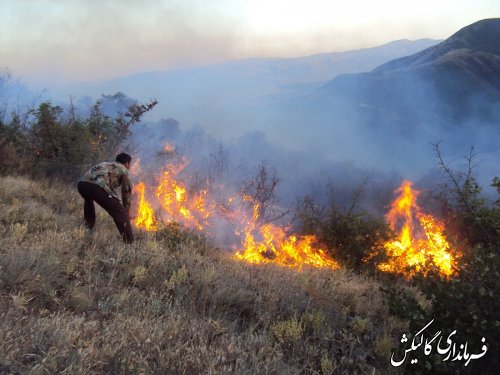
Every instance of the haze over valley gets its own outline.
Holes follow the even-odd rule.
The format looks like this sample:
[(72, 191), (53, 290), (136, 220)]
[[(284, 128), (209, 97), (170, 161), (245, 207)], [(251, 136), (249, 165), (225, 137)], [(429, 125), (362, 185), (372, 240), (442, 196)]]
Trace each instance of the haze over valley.
[[(350, 185), (358, 184), (366, 178), (381, 173), (386, 175), (379, 180), (389, 180), (388, 175), (417, 179), (426, 179), (435, 172), (436, 164), (433, 144), (439, 143), (447, 160), (459, 169), (463, 167), (464, 157), (473, 146), (479, 162), (476, 171), (481, 182), (487, 185), (493, 176), (498, 173), (500, 106), (500, 55), (496, 41), (500, 39), (500, 19), (488, 19), (464, 27), (445, 40), (423, 39), (412, 41), (402, 39), (374, 47), (342, 52), (332, 52), (292, 58), (257, 58), (232, 61), (191, 68), (146, 72), (103, 81), (46, 85), (43, 91), (13, 78), (3, 80), (4, 116), (17, 109), (27, 108), (42, 100), (50, 100), (69, 110), (70, 100), (81, 116), (88, 116), (95, 100), (100, 100), (103, 111), (111, 116), (126, 112), (127, 106), (137, 101), (144, 102), (152, 98), (158, 100), (158, 106), (144, 118), (142, 126), (133, 131), (134, 150), (139, 155), (162, 150), (165, 142), (179, 141), (179, 150), (192, 148), (189, 142), (205, 145), (187, 157), (194, 160), (207, 160), (222, 149), (228, 156), (233, 174), (241, 176), (241, 164), (247, 164), (245, 171), (255, 170), (260, 163), (267, 162), (286, 183), (285, 189), (288, 203), (315, 185), (336, 184), (346, 180), (341, 174), (352, 176)], [(178, 139), (167, 138), (172, 122), (179, 133)]]

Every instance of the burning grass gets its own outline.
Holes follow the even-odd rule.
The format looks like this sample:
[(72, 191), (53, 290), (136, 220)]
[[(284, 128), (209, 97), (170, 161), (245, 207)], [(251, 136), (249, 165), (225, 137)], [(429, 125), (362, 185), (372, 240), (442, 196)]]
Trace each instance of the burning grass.
[[(148, 187), (142, 182), (135, 188), (139, 196), (135, 225), (148, 231), (158, 230), (158, 221), (168, 223), (173, 221), (210, 235), (217, 231), (214, 223), (224, 221), (225, 225), (233, 231), (235, 243), (230, 246), (236, 251), (233, 258), (254, 264), (274, 263), (282, 266), (301, 270), (304, 266), (335, 269), (340, 266), (319, 243), (314, 235), (300, 236), (289, 232), (288, 228), (261, 220), (262, 203), (250, 196), (241, 192), (222, 199), (207, 187), (191, 193), (187, 186), (178, 178), (178, 174), (190, 163), (183, 156), (177, 163), (171, 162), (167, 163), (158, 177), (154, 178), (155, 183)], [(444, 225), (431, 215), (423, 213), (417, 203), (418, 191), (413, 191), (411, 182), (405, 180), (397, 192), (401, 194), (392, 204), (391, 210), (386, 217), (391, 229), (399, 234), (397, 239), (386, 241), (383, 245), (387, 261), (378, 265), (379, 270), (398, 274), (410, 278), (421, 272), (425, 277), (430, 270), (436, 267), (441, 276), (448, 277), (456, 273), (458, 252), (452, 252), (444, 234)], [(137, 164), (134, 168), (141, 178), (147, 178)], [(156, 215), (151, 202), (153, 198), (158, 208)]]
[(262, 373), (388, 373), (390, 351), (407, 325), (389, 316), (376, 281), (341, 270), (303, 268), (301, 273), (271, 264), (258, 266), (234, 261), (232, 253), (215, 248), (204, 236), (176, 225), (159, 223), (156, 232), (139, 231), (137, 242), (129, 246), (122, 243), (111, 219), (98, 208), (98, 220), (94, 233), (88, 233), (81, 224), (81, 199), (72, 188), (54, 188), (42, 181), (33, 182), (24, 178), (0, 177), (0, 336), (0, 372), (67, 373), (231, 373), (251, 374)]
[[(255, 264), (273, 263), (286, 267), (300, 270), (305, 266), (311, 267), (337, 269), (338, 265), (325, 250), (320, 247), (315, 235), (301, 236), (289, 233), (288, 229), (271, 223), (263, 223), (260, 216), (262, 204), (250, 196), (241, 192), (227, 196), (220, 185), (217, 194), (207, 187), (190, 193), (188, 187), (177, 176), (189, 163), (184, 157), (178, 164), (168, 163), (158, 177), (154, 178), (155, 182), (148, 187), (144, 182), (140, 182), (135, 189), (138, 196), (136, 226), (147, 231), (157, 231), (159, 227), (158, 222), (168, 223), (175, 222), (210, 235), (217, 231), (217, 223), (223, 222), (233, 233), (233, 242), (230, 246), (236, 251), (234, 258), (240, 260)], [(146, 177), (137, 164), (134, 168), (142, 180)], [(158, 208), (155, 213), (153, 205)]]
[(317, 268), (327, 268), (336, 269), (340, 266), (329, 256), (325, 250), (318, 247), (316, 237), (311, 235), (306, 236), (288, 235), (285, 230), (270, 223), (261, 226), (253, 230), (246, 230), (242, 248), (233, 256), (237, 259), (256, 264), (273, 263), (283, 266), (300, 270), (305, 266)]

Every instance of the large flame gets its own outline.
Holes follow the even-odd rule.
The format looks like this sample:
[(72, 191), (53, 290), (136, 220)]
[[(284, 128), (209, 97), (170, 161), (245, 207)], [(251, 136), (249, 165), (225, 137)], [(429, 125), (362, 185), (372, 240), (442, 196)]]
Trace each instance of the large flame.
[(330, 268), (334, 269), (338, 268), (338, 264), (322, 249), (315, 246), (316, 240), (315, 236), (310, 235), (306, 236), (288, 235), (284, 229), (269, 223), (250, 231), (246, 231), (243, 243), (243, 248), (235, 254), (235, 258), (256, 264), (269, 263), (274, 263), (283, 266), (301, 270), (305, 264), (311, 266), (318, 268)]
[(150, 231), (157, 229), (157, 224), (156, 220), (154, 216), (154, 211), (150, 203), (146, 200), (145, 193), (146, 188), (145, 184), (142, 182), (135, 186), (135, 192), (139, 195), (138, 210), (137, 217), (135, 222), (137, 227)]
[(432, 267), (435, 267), (441, 276), (451, 276), (455, 271), (457, 264), (455, 257), (451, 254), (450, 247), (444, 234), (444, 225), (430, 215), (423, 213), (417, 203), (419, 192), (412, 189), (412, 183), (405, 180), (397, 191), (399, 195), (396, 200), (392, 203), (391, 208), (386, 218), (392, 230), (399, 233), (398, 238), (384, 243), (384, 248), (389, 259), (378, 266), (380, 270), (401, 274), (409, 278), (419, 272), (426, 275)]
[(207, 190), (202, 190), (196, 194), (190, 195), (186, 186), (175, 179), (176, 174), (169, 170), (165, 170), (161, 176), (159, 184), (156, 189), (156, 195), (159, 200), (168, 221), (176, 221), (188, 227), (193, 227), (199, 230), (203, 230), (206, 225), (208, 225), (207, 220), (212, 215), (206, 203), (207, 197)]
[[(300, 236), (287, 234), (286, 230), (270, 223), (259, 225), (259, 219), (260, 205), (257, 203), (253, 203), (252, 214), (251, 218), (246, 224), (242, 232), (244, 236), (242, 243), (242, 248), (236, 252), (235, 258), (256, 264), (271, 263), (300, 270), (306, 265), (318, 268), (330, 268), (335, 269), (339, 267), (337, 263), (327, 254), (325, 250), (315, 246), (317, 240), (314, 235)], [(244, 201), (249, 202), (253, 202), (250, 197), (244, 196)]]
[[(199, 189), (192, 193), (186, 184), (182, 182), (178, 175), (188, 163), (184, 158), (179, 165), (168, 164), (156, 179), (156, 183), (149, 188), (143, 183), (138, 184), (135, 190), (139, 196), (135, 223), (137, 227), (150, 232), (158, 229), (153, 207), (157, 208), (158, 221), (167, 222), (176, 221), (187, 227), (214, 234), (215, 228), (223, 222), (234, 231), (235, 238), (239, 238), (240, 244), (232, 247), (239, 249), (234, 256), (237, 259), (253, 263), (273, 263), (283, 266), (299, 269), (305, 266), (337, 268), (338, 264), (328, 256), (324, 250), (315, 246), (316, 240), (315, 236), (300, 236), (288, 234), (288, 230), (269, 223), (260, 223), (259, 217), (260, 207), (251, 197), (241, 194), (234, 194), (228, 197), (223, 191), (223, 186), (218, 186), (219, 194), (210, 194), (208, 188)], [(147, 201), (146, 196), (147, 191), (154, 192)], [(214, 195), (227, 197), (217, 200)], [(138, 165), (135, 170), (140, 170)]]

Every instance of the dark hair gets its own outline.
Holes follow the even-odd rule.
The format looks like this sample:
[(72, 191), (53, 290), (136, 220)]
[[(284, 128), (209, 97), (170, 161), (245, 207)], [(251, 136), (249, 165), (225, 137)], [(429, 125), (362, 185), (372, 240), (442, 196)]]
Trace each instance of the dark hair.
[(118, 162), (122, 164), (130, 163), (131, 159), (131, 156), (125, 153), (121, 153), (116, 156), (116, 162)]

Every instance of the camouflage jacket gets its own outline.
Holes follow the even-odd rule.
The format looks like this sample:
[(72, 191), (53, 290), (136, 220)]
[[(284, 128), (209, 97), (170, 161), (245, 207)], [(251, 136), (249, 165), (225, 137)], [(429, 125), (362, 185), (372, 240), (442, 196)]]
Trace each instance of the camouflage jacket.
[(94, 166), (90, 169), (81, 177), (81, 181), (91, 182), (101, 187), (109, 194), (117, 199), (119, 199), (118, 195), (115, 189), (121, 185), (121, 194), (123, 205), (129, 210), (131, 202), (132, 186), (130, 179), (129, 172), (123, 164), (116, 162), (103, 162)]

